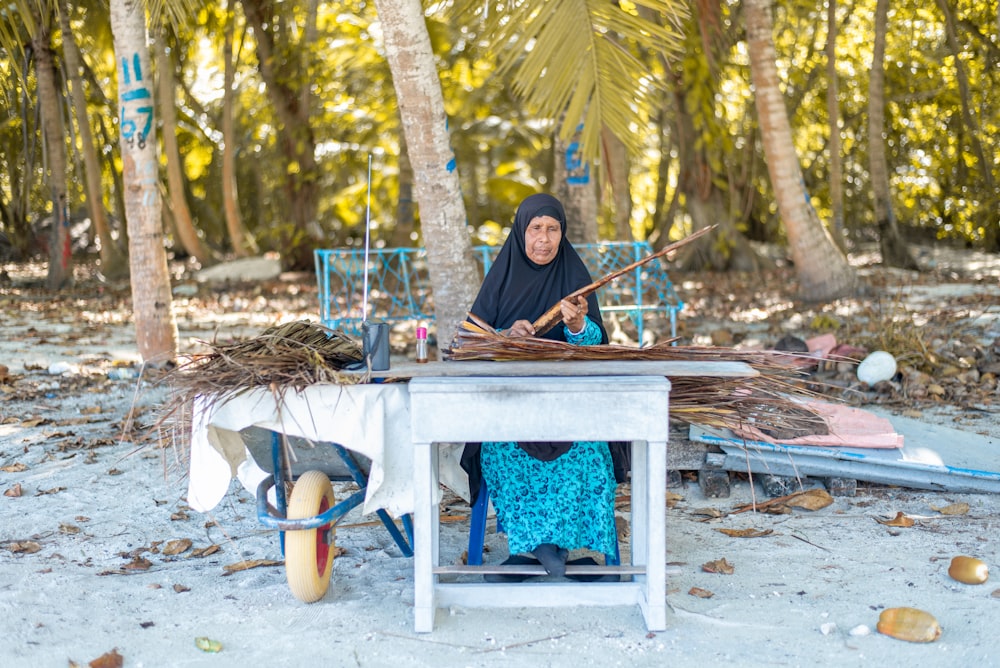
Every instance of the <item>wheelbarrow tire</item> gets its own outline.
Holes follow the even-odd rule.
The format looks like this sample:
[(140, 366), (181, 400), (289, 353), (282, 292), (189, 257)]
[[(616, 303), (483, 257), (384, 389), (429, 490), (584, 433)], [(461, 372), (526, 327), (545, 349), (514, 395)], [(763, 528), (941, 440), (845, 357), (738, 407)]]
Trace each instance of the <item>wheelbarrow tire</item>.
[[(317, 529), (287, 531), (285, 537), (285, 560), (286, 576), (290, 590), (297, 599), (309, 603), (317, 601), (325, 595), (329, 585), (335, 553), (334, 544), (334, 529), (331, 524)], [(288, 519), (302, 519), (319, 515), (333, 506), (335, 502), (333, 490), (328, 476), (320, 471), (311, 470), (303, 474), (295, 483), (290, 496), (287, 514)], [(329, 544), (323, 539), (329, 533)]]

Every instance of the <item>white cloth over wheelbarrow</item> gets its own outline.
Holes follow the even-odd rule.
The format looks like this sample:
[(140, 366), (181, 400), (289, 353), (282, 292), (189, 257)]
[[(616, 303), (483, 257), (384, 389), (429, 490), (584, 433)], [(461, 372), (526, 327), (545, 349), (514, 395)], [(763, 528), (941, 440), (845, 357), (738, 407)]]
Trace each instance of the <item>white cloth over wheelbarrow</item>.
[(268, 474), (257, 465), (241, 439), (239, 430), (254, 426), (316, 442), (334, 442), (367, 457), (371, 462), (363, 512), (368, 513), (381, 508), (396, 517), (413, 511), (411, 431), (408, 388), (406, 383), (348, 385), (320, 384), (310, 386), (301, 391), (286, 390), (280, 398), (266, 388), (249, 389), (221, 401), (208, 396), (195, 399), (192, 425), (188, 503), (195, 510), (205, 512), (215, 507), (225, 495), (234, 476), (249, 492), (256, 493), (257, 486)]

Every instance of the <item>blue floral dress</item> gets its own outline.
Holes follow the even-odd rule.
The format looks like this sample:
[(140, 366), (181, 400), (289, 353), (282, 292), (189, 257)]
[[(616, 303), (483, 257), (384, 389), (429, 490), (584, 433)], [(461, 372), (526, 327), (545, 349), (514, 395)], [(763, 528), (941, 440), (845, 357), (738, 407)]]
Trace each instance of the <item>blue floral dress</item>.
[[(502, 529), (507, 535), (510, 554), (529, 552), (542, 543), (552, 543), (567, 549), (587, 548), (606, 554), (614, 554), (616, 546), (614, 500), (616, 484), (611, 456), (607, 442), (576, 441), (566, 453), (551, 461), (544, 461), (531, 457), (513, 442), (488, 442), (482, 444), (481, 455), (482, 472)], [(582, 332), (575, 334), (566, 329), (567, 342), (577, 345), (600, 344), (601, 329), (588, 318)]]

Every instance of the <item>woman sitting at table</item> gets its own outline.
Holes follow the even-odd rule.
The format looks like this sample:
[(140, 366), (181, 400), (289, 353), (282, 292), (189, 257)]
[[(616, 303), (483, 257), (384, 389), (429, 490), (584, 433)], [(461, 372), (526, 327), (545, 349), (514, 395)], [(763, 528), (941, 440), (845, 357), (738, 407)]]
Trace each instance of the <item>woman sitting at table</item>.
[[(550, 575), (565, 575), (568, 550), (587, 548), (606, 554), (616, 553), (614, 506), (616, 479), (608, 442), (489, 442), (466, 444), (461, 465), (469, 474), (472, 499), (477, 498), (481, 479), (486, 482), (500, 524), (507, 535), (510, 557), (505, 563), (531, 563), (518, 553), (532, 553)], [(536, 335), (532, 323), (554, 304), (559, 303), (563, 322), (542, 336), (583, 346), (609, 342), (595, 296), (568, 301), (562, 298), (593, 281), (581, 259), (565, 237), (566, 218), (562, 204), (549, 194), (535, 194), (525, 199), (518, 208), (513, 227), (485, 279), (470, 312), (510, 338)], [(511, 575), (487, 578), (506, 581), (525, 578)]]

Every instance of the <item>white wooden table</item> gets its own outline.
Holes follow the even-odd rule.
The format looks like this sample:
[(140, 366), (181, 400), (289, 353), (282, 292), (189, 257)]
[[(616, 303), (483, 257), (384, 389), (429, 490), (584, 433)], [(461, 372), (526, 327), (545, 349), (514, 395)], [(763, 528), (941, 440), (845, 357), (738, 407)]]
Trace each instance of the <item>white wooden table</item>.
[[(403, 433), (375, 438), (396, 459), (412, 446), (412, 487), (409, 479), (383, 481), (384, 492), (401, 501), (397, 512), (405, 512), (412, 497), (414, 516), (415, 627), (419, 633), (433, 630), (436, 608), (447, 605), (506, 607), (582, 605), (640, 605), (650, 630), (665, 629), (665, 497), (670, 377), (752, 377), (758, 373), (742, 362), (657, 361), (620, 360), (613, 361), (393, 363), (391, 370), (376, 373), (379, 380), (409, 382), (384, 388), (409, 399), (409, 417), (401, 407), (390, 411)], [(435, 443), (498, 440), (589, 440), (632, 441), (632, 563), (619, 571), (635, 575), (630, 583), (440, 583), (437, 575), (450, 569), (438, 564), (439, 498), (439, 453)], [(192, 447), (219, 461), (212, 470), (221, 483), (220, 499), (238, 462), (224, 458), (225, 448), (194, 437), (214, 430), (217, 434), (258, 423), (284, 433), (293, 425), (311, 424), (310, 438), (321, 440), (344, 436), (317, 421), (317, 414), (327, 420), (334, 412), (315, 409), (341, 397), (341, 386), (326, 385), (311, 387), (302, 398), (303, 418), (286, 420), (292, 414), (287, 395), (281, 405), (266, 408), (254, 403), (242, 408), (253, 416), (232, 423), (215, 414), (204, 418), (193, 428)], [(370, 417), (366, 408), (343, 419), (360, 428)], [(241, 440), (237, 449), (237, 461), (244, 453)], [(222, 420), (223, 429), (211, 420)], [(371, 433), (360, 440), (371, 441)], [(373, 461), (383, 455), (372, 453)]]
[[(571, 606), (588, 605), (639, 605), (650, 630), (664, 630), (666, 625), (665, 570), (666, 551), (665, 530), (666, 447), (669, 430), (669, 382), (664, 376), (574, 375), (575, 362), (559, 363), (563, 376), (509, 377), (414, 377), (410, 382), (411, 428), (414, 450), (414, 541), (415, 631), (432, 632), (436, 608), (451, 605), (474, 607)], [(636, 574), (630, 582), (604, 583), (551, 582), (506, 584), (441, 582), (438, 547), (439, 533), (437, 442), (455, 441), (507, 441), (558, 440), (632, 441), (632, 538), (631, 561)]]

